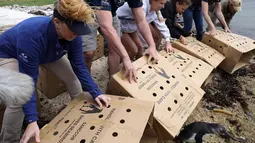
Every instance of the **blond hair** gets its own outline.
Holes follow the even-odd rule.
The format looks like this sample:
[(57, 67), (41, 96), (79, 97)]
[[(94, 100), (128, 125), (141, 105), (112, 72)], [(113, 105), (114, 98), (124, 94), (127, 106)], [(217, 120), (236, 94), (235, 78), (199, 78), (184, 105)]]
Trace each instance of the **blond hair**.
[(66, 18), (75, 19), (73, 20), (82, 21), (88, 23), (94, 23), (95, 12), (94, 14), (94, 12), (88, 4), (83, 0), (57, 0), (56, 4), (55, 2), (55, 7), (61, 15), (62, 16)]

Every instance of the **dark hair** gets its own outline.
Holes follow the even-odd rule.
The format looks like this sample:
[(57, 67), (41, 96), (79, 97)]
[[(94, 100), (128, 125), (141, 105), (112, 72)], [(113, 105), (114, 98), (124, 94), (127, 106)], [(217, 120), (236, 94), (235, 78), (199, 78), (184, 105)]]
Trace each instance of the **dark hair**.
[(192, 1), (190, 0), (176, 0), (176, 2), (177, 2), (181, 5), (188, 5), (188, 6), (192, 4)]

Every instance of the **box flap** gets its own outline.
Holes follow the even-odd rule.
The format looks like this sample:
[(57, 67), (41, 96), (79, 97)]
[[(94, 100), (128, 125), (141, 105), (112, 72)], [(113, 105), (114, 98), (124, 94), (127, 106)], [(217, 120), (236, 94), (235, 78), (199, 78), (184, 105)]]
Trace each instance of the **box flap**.
[(111, 104), (107, 108), (99, 109), (95, 104), (93, 100), (89, 94), (85, 98), (83, 94), (82, 94), (71, 102), (60, 114), (51, 121), (48, 125), (41, 129), (41, 143), (73, 143), (98, 142), (106, 143), (104, 142), (115, 143), (131, 143), (139, 143), (149, 118), (152, 112), (154, 106), (153, 102), (143, 101), (132, 98), (115, 96), (111, 96)]
[[(203, 96), (204, 92), (200, 87), (184, 78), (179, 71), (173, 65), (169, 64), (168, 60), (164, 57), (159, 55), (159, 61), (155, 64), (147, 64), (147, 57), (143, 57), (137, 60), (133, 63), (136, 69), (137, 83), (130, 84), (127, 79), (123, 80), (121, 73), (123, 72), (119, 72), (113, 76), (113, 80), (117, 82), (128, 92), (127, 96), (131, 96), (138, 99), (150, 101), (155, 101), (154, 118), (160, 122), (161, 126), (165, 128), (167, 132), (173, 136), (176, 136), (184, 123), (196, 106)], [(166, 138), (172, 138), (170, 135)], [(164, 132), (163, 130), (160, 131)]]
[(213, 70), (214, 69), (212, 66), (201, 60), (188, 54), (176, 49), (174, 53), (167, 53), (164, 51), (160, 51), (160, 53), (168, 62), (165, 67), (168, 68), (169, 68), (170, 72), (173, 69), (177, 69), (183, 76), (184, 77), (196, 84), (200, 87), (202, 86), (204, 82)]
[(179, 40), (175, 40), (172, 45), (174, 47), (182, 51), (200, 59), (206, 62), (215, 68), (222, 62), (225, 58), (222, 54), (213, 48), (199, 41), (192, 37), (186, 37), (188, 41), (188, 44), (186, 45), (182, 44)]

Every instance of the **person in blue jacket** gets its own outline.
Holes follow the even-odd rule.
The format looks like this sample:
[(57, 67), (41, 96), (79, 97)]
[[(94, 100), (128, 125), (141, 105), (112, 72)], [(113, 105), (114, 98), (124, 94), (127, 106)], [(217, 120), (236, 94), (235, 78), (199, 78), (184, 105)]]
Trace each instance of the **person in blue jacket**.
[[(82, 51), (82, 40), (80, 36), (91, 32), (86, 23), (93, 22), (93, 10), (82, 0), (59, 0), (55, 5), (53, 17), (35, 17), (24, 20), (12, 28), (0, 35), (0, 61), (1, 65), (10, 69), (15, 70), (28, 75), (34, 79), (34, 83), (37, 83), (39, 64), (53, 71), (60, 79), (64, 81), (71, 97), (74, 98), (82, 92), (87, 91), (91, 94), (101, 108), (104, 103), (107, 107), (111, 98), (101, 92), (97, 85), (93, 80), (84, 63)], [(27, 143), (31, 137), (35, 137), (36, 142), (40, 142), (39, 129), (37, 124), (38, 116), (36, 109), (36, 96), (34, 92), (30, 101), (23, 106), (12, 105), (7, 107), (4, 117), (0, 138), (0, 143)], [(24, 116), (28, 125), (21, 139), (20, 138), (21, 130)], [(68, 53), (68, 58), (64, 55)]]

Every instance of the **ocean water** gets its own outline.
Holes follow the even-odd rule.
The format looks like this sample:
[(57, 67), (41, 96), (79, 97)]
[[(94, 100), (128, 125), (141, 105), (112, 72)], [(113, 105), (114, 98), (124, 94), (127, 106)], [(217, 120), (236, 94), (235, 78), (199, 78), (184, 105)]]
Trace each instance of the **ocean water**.
[(255, 0), (243, 0), (242, 9), (240, 12), (236, 13), (236, 14), (233, 18), (230, 24), (230, 27), (232, 32), (246, 36), (255, 40)]

